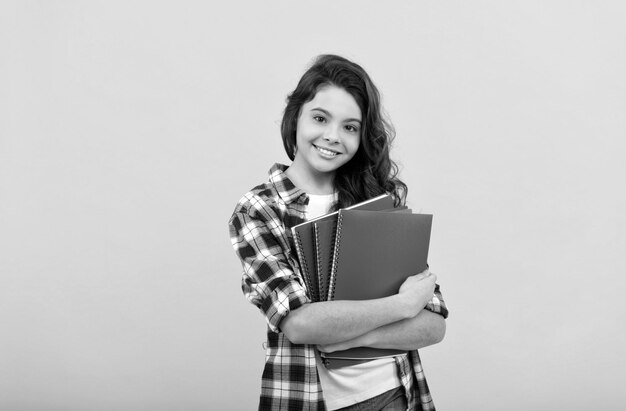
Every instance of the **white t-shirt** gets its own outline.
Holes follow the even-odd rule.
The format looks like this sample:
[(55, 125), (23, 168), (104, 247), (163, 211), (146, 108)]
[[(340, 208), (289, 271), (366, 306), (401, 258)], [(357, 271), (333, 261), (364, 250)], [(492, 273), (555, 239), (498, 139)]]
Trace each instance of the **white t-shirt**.
[(337, 199), (337, 195), (334, 192), (333, 194), (323, 195), (317, 195), (307, 194), (309, 198), (309, 202), (305, 210), (305, 215), (306, 221), (323, 215), (329, 212), (329, 210), (333, 203)]
[[(401, 384), (393, 357), (374, 360), (350, 366), (333, 369), (326, 369), (319, 355), (316, 351), (317, 367), (326, 407), (330, 411), (358, 403), (397, 387)], [(326, 214), (336, 199), (336, 194), (324, 195), (309, 195), (309, 203), (305, 211), (305, 215), (307, 220)]]

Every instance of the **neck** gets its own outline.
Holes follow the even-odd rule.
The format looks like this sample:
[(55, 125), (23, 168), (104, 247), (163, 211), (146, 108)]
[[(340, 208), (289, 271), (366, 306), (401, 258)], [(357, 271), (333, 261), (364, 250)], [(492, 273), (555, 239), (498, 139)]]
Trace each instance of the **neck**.
[(285, 172), (288, 178), (299, 188), (309, 194), (320, 195), (330, 194), (334, 193), (334, 173), (316, 173), (314, 176), (303, 172), (292, 164)]

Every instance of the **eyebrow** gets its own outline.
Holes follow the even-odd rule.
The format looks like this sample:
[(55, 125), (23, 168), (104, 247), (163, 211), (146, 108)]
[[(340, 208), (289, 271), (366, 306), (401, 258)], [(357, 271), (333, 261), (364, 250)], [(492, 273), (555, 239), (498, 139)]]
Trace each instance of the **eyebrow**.
[[(316, 108), (312, 108), (311, 111), (318, 111), (322, 112), (327, 115), (327, 116), (332, 117), (332, 114), (326, 110), (320, 107), (314, 107)], [(344, 120), (348, 122), (352, 121), (357, 122), (360, 124), (362, 123), (360, 119), (354, 118), (351, 118)]]

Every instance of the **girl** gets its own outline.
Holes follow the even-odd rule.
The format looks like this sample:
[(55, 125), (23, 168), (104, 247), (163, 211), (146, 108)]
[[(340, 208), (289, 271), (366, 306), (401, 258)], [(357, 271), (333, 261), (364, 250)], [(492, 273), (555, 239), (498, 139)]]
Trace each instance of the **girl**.
[[(232, 243), (243, 265), (242, 289), (248, 300), (260, 309), (268, 324), (266, 357), (259, 409), (266, 410), (383, 410), (434, 410), (417, 349), (440, 342), (445, 334), (445, 319), (448, 313), (434, 275), (427, 270), (408, 278), (395, 296), (365, 301), (337, 301), (311, 302), (308, 298), (294, 249), (290, 228), (306, 220), (384, 193), (391, 193), (397, 205), (404, 204), (407, 188), (397, 177), (397, 167), (389, 157), (389, 147), (393, 136), (391, 128), (382, 116), (379, 93), (367, 74), (360, 66), (339, 56), (323, 55), (318, 57), (288, 98), (281, 129), (285, 149), (292, 162), (290, 166), (275, 164), (270, 170), (269, 181), (254, 188), (240, 200), (229, 222)], [(328, 369), (320, 359), (319, 351), (330, 352), (360, 346), (409, 350), (408, 355), (356, 363), (340, 368)]]

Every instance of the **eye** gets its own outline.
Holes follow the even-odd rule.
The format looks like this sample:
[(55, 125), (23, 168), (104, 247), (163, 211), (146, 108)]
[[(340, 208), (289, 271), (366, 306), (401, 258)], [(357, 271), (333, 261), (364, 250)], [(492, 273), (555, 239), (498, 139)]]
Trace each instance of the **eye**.
[(359, 131), (359, 130), (356, 126), (352, 125), (346, 125), (345, 128), (347, 131), (355, 133)]
[(325, 117), (318, 115), (314, 115), (313, 118), (316, 122), (325, 122)]

